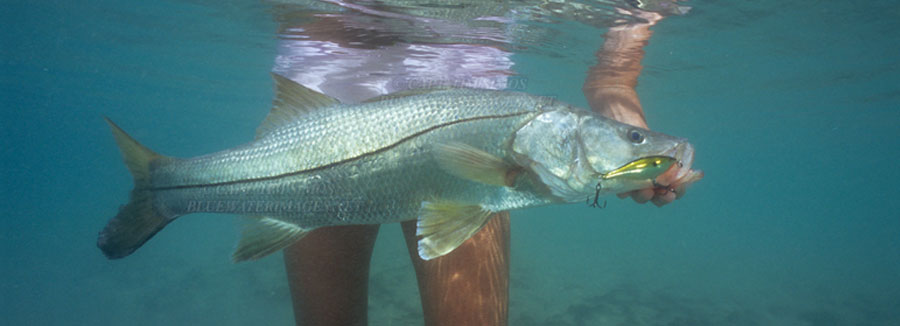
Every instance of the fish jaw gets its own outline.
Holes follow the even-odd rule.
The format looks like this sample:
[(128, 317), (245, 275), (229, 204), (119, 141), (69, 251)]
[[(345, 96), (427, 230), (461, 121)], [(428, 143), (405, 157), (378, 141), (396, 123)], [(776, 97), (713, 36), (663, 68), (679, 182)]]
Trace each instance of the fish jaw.
[[(694, 147), (690, 143), (683, 139), (677, 139), (675, 145), (656, 154), (663, 157), (670, 157), (675, 161), (666, 168), (656, 171), (652, 171), (635, 174), (640, 177), (629, 176), (627, 177), (616, 177), (608, 178), (600, 177), (597, 183), (600, 187), (599, 194), (618, 194), (640, 189), (660, 187), (665, 187), (674, 190), (670, 185), (679, 185), (678, 180), (685, 177), (694, 170), (689, 169), (693, 162)], [(699, 177), (703, 177), (701, 171)]]
[(684, 195), (687, 186), (703, 178), (705, 173), (700, 170), (694, 170), (692, 167), (694, 156), (694, 146), (686, 142), (681, 146), (676, 148), (673, 154), (677, 161), (666, 171), (654, 179), (654, 186), (661, 186), (675, 193), (677, 199)]

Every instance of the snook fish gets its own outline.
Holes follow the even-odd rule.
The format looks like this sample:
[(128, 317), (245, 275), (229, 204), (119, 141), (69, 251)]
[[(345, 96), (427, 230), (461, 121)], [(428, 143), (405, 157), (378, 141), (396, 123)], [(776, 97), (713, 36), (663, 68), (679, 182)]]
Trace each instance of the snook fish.
[[(288, 246), (315, 228), (338, 225), (389, 223), (417, 219), (418, 253), (426, 261), (448, 253), (483, 227), (493, 212), (557, 203), (581, 202), (590, 197), (650, 187), (669, 165), (651, 167), (633, 163), (647, 157), (667, 157), (689, 168), (694, 148), (682, 139), (623, 124), (548, 98), (512, 92), (468, 89), (421, 90), (379, 97), (360, 104), (343, 104), (275, 74), (276, 94), (273, 109), (259, 128), (255, 141), (224, 151), (186, 159), (163, 156), (143, 147), (107, 118), (135, 185), (129, 201), (98, 235), (98, 246), (110, 260), (128, 256), (174, 219), (192, 213), (204, 212), (240, 214), (251, 218), (233, 255), (235, 261), (260, 258)], [(625, 173), (630, 169), (640, 169), (637, 174)]]

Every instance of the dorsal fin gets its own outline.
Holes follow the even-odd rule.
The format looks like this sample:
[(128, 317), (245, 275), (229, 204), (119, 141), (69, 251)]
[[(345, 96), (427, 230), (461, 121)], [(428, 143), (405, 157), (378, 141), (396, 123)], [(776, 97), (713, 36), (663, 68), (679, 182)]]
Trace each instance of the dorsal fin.
[(340, 103), (336, 99), (307, 88), (283, 76), (273, 73), (272, 76), (275, 82), (275, 96), (271, 110), (265, 119), (257, 129), (256, 139), (296, 119), (297, 117), (317, 109), (334, 105)]
[(388, 94), (376, 96), (362, 101), (362, 103), (369, 103), (392, 99), (402, 98), (410, 96), (419, 95), (425, 94), (437, 91), (453, 89), (450, 87), (434, 87), (432, 88), (423, 88), (404, 90)]

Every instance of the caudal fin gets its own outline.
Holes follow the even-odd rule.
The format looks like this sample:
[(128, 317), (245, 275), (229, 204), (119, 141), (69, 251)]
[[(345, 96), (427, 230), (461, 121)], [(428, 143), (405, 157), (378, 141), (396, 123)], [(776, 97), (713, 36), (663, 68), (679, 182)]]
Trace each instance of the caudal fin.
[(160, 155), (141, 145), (106, 117), (106, 122), (110, 125), (115, 139), (122, 153), (127, 166), (134, 178), (134, 186), (129, 203), (121, 207), (117, 215), (111, 219), (99, 234), (97, 245), (108, 259), (116, 259), (125, 257), (131, 254), (177, 216), (164, 216), (154, 205), (153, 193), (151, 189), (150, 172), (150, 164), (160, 164), (171, 159)]

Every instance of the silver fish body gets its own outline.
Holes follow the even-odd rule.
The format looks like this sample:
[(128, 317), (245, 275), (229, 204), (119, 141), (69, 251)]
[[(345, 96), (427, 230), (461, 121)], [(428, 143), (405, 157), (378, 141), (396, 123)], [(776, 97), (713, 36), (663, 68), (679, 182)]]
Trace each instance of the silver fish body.
[(277, 76), (280, 99), (253, 142), (228, 150), (188, 159), (167, 158), (146, 149), (110, 122), (136, 184), (130, 200), (99, 234), (98, 245), (109, 258), (126, 257), (176, 217), (197, 212), (231, 213), (254, 217), (255, 223), (245, 231), (234, 257), (238, 260), (255, 259), (281, 249), (316, 228), (335, 225), (387, 223), (418, 219), (419, 253), (425, 260), (445, 255), (481, 228), (493, 212), (554, 203), (583, 201), (587, 197), (648, 187), (654, 180), (602, 179), (603, 174), (645, 156), (664, 155), (690, 162), (693, 150), (685, 140), (625, 125), (551, 99), (512, 92), (466, 89), (444, 89), (403, 96), (390, 96), (360, 104), (342, 105)]
[(529, 192), (515, 191), (459, 178), (440, 169), (431, 153), (431, 145), (452, 142), (469, 144), (499, 157), (508, 157), (511, 138), (516, 130), (542, 112), (547, 99), (504, 92), (458, 89), (417, 96), (356, 105), (340, 105), (311, 112), (285, 127), (244, 146), (204, 156), (172, 162), (151, 171), (152, 188), (156, 193), (156, 205), (171, 215), (206, 212), (269, 216), (305, 227), (315, 227), (335, 225), (388, 223), (414, 219), (422, 201), (433, 199), (482, 204), (493, 209), (502, 210), (547, 202)]

